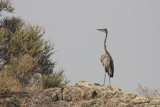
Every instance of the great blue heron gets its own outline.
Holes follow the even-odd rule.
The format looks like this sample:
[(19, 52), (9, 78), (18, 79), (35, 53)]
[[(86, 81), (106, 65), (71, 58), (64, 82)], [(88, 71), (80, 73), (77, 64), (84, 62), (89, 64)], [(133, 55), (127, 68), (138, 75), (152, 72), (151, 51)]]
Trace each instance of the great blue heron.
[(109, 83), (111, 87), (110, 78), (113, 78), (114, 70), (114, 64), (111, 56), (107, 50), (106, 47), (106, 43), (108, 31), (107, 29), (96, 29), (98, 30), (106, 33), (106, 35), (104, 41), (104, 49), (105, 53), (101, 56), (101, 59), (100, 59), (102, 63), (105, 70), (104, 81), (103, 85), (105, 85), (106, 71), (108, 73), (109, 79)]

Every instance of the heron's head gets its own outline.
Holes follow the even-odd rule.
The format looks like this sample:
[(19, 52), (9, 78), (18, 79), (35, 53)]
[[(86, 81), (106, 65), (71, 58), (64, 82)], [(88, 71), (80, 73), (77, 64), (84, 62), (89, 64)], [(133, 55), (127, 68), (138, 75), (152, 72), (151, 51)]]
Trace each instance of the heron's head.
[(108, 33), (108, 30), (104, 28), (105, 29), (98, 29), (96, 30), (101, 31), (107, 33)]

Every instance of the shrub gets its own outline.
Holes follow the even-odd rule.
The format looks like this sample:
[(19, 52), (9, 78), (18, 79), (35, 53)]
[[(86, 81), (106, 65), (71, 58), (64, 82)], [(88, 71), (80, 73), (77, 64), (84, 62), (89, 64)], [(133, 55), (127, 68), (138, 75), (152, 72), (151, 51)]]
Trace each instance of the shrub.
[(43, 88), (46, 89), (47, 88), (60, 87), (66, 86), (69, 82), (65, 77), (63, 74), (63, 71), (59, 71), (59, 73), (55, 73), (52, 75), (43, 75)]
[(11, 2), (8, 0), (1, 0), (0, 3), (0, 13), (2, 11), (13, 12), (14, 8), (12, 6)]
[(9, 93), (7, 92), (14, 91), (18, 91), (19, 88), (17, 87), (21, 87), (20, 86), (19, 82), (9, 76), (7, 72), (1, 72), (0, 75), (0, 85), (1, 83), (0, 88), (0, 94)]
[[(61, 86), (65, 86), (68, 82), (63, 74), (63, 72), (53, 73), (55, 66), (55, 62), (51, 61), (51, 57), (54, 53), (54, 49), (52, 45), (47, 41), (42, 38), (44, 34), (44, 30), (39, 26), (33, 26), (29, 24), (26, 24), (22, 19), (14, 17), (8, 18), (10, 17), (7, 17), (0, 20), (0, 58), (3, 62), (0, 69), (0, 85), (1, 83), (0, 89), (1, 91), (6, 92), (10, 90), (19, 89), (25, 89), (25, 88), (28, 84), (28, 77), (32, 74), (36, 72), (42, 73), (43, 77), (44, 88), (47, 88)], [(9, 0), (1, 0), (0, 3), (0, 15), (2, 11), (12, 12), (14, 9), (11, 4)], [(50, 75), (54, 75), (52, 77), (48, 76)]]
[(0, 71), (0, 82), (1, 86), (0, 87), (0, 91), (5, 92), (10, 90), (13, 91), (24, 90), (26, 87), (28, 83), (28, 78), (31, 73), (35, 72), (35, 69), (37, 65), (37, 59), (30, 56), (30, 55), (27, 54), (23, 56), (18, 60), (17, 58), (11, 58), (10, 65), (9, 63), (1, 73)]
[(156, 89), (155, 91), (155, 89), (153, 90), (145, 86), (144, 88), (141, 84), (138, 84), (138, 86), (136, 90), (136, 91), (139, 95), (146, 96), (156, 97), (160, 97), (160, 90)]
[(7, 66), (4, 70), (8, 75), (8, 77), (13, 78), (13, 79), (18, 81), (22, 86), (25, 86), (26, 85), (28, 81), (28, 77), (31, 73), (36, 72), (35, 69), (37, 66), (37, 62), (38, 62), (37, 58), (33, 58), (33, 57), (27, 54), (25, 55), (20, 57), (19, 59), (15, 58), (11, 58), (11, 62), (10, 60), (11, 63), (7, 65)]
[(52, 45), (47, 41), (46, 41), (41, 37), (45, 34), (44, 33), (41, 28), (42, 27), (37, 26), (33, 26), (28, 24), (25, 24), (22, 19), (17, 18), (13, 17), (11, 18), (7, 18), (3, 19), (0, 23), (0, 25), (2, 28), (0, 30), (4, 32), (2, 36), (1, 34), (0, 40), (1, 40), (0, 46), (3, 48), (0, 48), (0, 57), (2, 57), (7, 61), (5, 62), (10, 63), (11, 60), (10, 59), (11, 57), (18, 58), (24, 55), (24, 54), (28, 54), (34, 58), (38, 58), (38, 64), (39, 69), (42, 74), (50, 74), (52, 73), (55, 66), (55, 62), (52, 62), (50, 58), (54, 53), (53, 49), (54, 49)]

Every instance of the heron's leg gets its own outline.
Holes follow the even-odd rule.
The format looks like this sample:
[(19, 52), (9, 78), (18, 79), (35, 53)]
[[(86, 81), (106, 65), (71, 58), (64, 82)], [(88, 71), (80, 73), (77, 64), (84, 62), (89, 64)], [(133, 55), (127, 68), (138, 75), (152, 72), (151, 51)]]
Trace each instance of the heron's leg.
[(109, 82), (111, 88), (110, 76), (109, 77)]
[(105, 85), (105, 83), (106, 73), (105, 71), (104, 80), (103, 85)]

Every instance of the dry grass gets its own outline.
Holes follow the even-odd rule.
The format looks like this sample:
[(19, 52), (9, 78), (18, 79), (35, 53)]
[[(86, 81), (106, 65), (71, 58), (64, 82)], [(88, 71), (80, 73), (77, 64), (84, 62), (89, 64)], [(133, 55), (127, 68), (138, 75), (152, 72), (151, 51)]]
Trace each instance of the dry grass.
[(43, 75), (43, 88), (46, 89), (47, 88), (60, 87), (66, 86), (69, 82), (66, 78), (65, 80), (65, 76), (61, 74), (55, 74), (57, 73), (53, 74), (52, 76), (47, 75)]
[(139, 95), (146, 96), (156, 97), (160, 97), (160, 90), (158, 89), (153, 89), (153, 90), (145, 86), (143, 86), (140, 84), (139, 83), (137, 88), (136, 91)]

